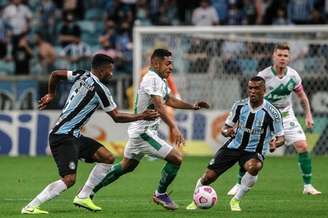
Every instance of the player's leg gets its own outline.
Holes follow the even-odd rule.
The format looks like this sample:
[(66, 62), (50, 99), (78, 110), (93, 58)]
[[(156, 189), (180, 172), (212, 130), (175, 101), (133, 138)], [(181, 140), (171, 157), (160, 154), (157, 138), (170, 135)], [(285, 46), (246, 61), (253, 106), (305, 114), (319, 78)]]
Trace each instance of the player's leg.
[(122, 161), (113, 165), (112, 165), (110, 169), (106, 175), (101, 181), (93, 190), (94, 193), (98, 192), (100, 189), (110, 184), (115, 181), (121, 176), (127, 173), (134, 171), (134, 169), (138, 166), (140, 161), (144, 155), (140, 151), (139, 146), (143, 146), (142, 145), (139, 138), (129, 138), (127, 145), (125, 147), (124, 153), (124, 157)]
[[(215, 181), (222, 174), (227, 170), (233, 166), (239, 159), (240, 155), (240, 151), (238, 150), (227, 149), (225, 146), (220, 149), (219, 149), (215, 155), (211, 160), (205, 172), (202, 176), (202, 177), (198, 179), (193, 193), (195, 193), (199, 187), (206, 185), (209, 185)], [(193, 201), (185, 208), (188, 210), (193, 210), (197, 208), (197, 207)]]
[(263, 165), (262, 163), (264, 158), (261, 154), (257, 153), (244, 152), (244, 154), (241, 158), (239, 162), (241, 166), (246, 172), (244, 176), (242, 177), (241, 182), (239, 189), (235, 195), (231, 200), (230, 202), (230, 206), (232, 211), (241, 211), (241, 209), (239, 205), (239, 203), (242, 198), (255, 184), (257, 180), (257, 176), (260, 170), (262, 169)]
[(237, 176), (237, 183), (228, 191), (227, 195), (232, 196), (236, 194), (240, 186), (242, 177), (245, 175), (245, 170), (243, 168), (239, 168), (239, 172)]
[(290, 115), (287, 117), (283, 119), (285, 120), (283, 120), (286, 145), (293, 145), (298, 154), (298, 161), (303, 180), (304, 185), (303, 194), (317, 195), (322, 193), (318, 191), (311, 185), (312, 173), (312, 163), (310, 155), (308, 149), (308, 145), (306, 141), (306, 137), (304, 132), (301, 126), (294, 115)]
[(180, 168), (182, 160), (182, 156), (180, 152), (165, 141), (157, 136), (157, 132), (149, 130), (139, 136), (141, 141), (142, 139), (142, 143), (140, 143), (139, 148), (142, 153), (154, 157), (160, 158), (166, 160), (166, 163), (161, 172), (161, 176), (158, 187), (153, 196), (153, 201), (167, 209), (174, 210), (178, 207), (171, 199), (166, 192), (168, 187), (174, 180)]
[(92, 211), (98, 211), (102, 210), (100, 207), (94, 204), (90, 197), (94, 194), (93, 190), (102, 180), (106, 176), (110, 169), (115, 159), (111, 152), (104, 147), (103, 145), (92, 139), (87, 137), (81, 136), (79, 139), (80, 145), (80, 149), (79, 158), (87, 163), (91, 163), (96, 162), (96, 164), (90, 173), (88, 178), (86, 182), (73, 201), (74, 205), (85, 208)]
[(310, 154), (308, 151), (308, 146), (306, 141), (304, 140), (300, 140), (302, 141), (297, 141), (293, 144), (298, 154), (298, 161), (300, 169), (301, 170), (304, 184), (303, 194), (316, 195), (318, 195), (322, 193), (313, 187), (311, 183), (312, 175), (312, 163)]
[(61, 179), (58, 180), (51, 183), (46, 187), (28, 204), (20, 211), (24, 214), (34, 214), (49, 213), (46, 211), (42, 211), (39, 207), (41, 204), (54, 198), (74, 184), (76, 179), (76, 173), (78, 157), (79, 148), (74, 137), (59, 135), (61, 136), (55, 135), (57, 136), (51, 135), (49, 137), (50, 146), (53, 157), (57, 165)]

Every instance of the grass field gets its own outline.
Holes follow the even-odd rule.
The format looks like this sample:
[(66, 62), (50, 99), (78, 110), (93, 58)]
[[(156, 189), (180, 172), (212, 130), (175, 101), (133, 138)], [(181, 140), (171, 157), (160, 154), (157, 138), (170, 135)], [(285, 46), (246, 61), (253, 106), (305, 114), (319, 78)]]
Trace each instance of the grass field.
[[(239, 217), (328, 217), (328, 175), (327, 171), (328, 157), (313, 157), (313, 163), (314, 185), (324, 193), (320, 196), (304, 196), (301, 192), (303, 187), (296, 160), (296, 156), (280, 158), (267, 158), (264, 168), (254, 189), (249, 192), (241, 203), (242, 212), (231, 212), (228, 203), (230, 199), (226, 194), (230, 187), (234, 184), (237, 166), (224, 174), (212, 185), (218, 193), (219, 201), (214, 208), (207, 210), (188, 211), (183, 208), (191, 201), (191, 196), (196, 180), (202, 173), (211, 157), (191, 157), (185, 158), (182, 168), (173, 184), (168, 189), (173, 190), (172, 197), (181, 207), (175, 211), (167, 211), (151, 202), (151, 196), (157, 185), (163, 164), (161, 160), (152, 161), (144, 160), (135, 172), (121, 177), (119, 181), (100, 191), (94, 201), (105, 210), (95, 213), (72, 206), (72, 199), (87, 177), (92, 165), (80, 163), (78, 173), (78, 180), (75, 186), (55, 199), (42, 205), (42, 208), (49, 211), (49, 215), (45, 215), (41, 217), (120, 217), (124, 218), (131, 217)], [(13, 158), (1, 156), (0, 161), (0, 170), (1, 174), (0, 185), (0, 217), (25, 217), (20, 214), (20, 209), (49, 183), (57, 179), (57, 170), (51, 157), (43, 157), (33, 158), (25, 157)]]

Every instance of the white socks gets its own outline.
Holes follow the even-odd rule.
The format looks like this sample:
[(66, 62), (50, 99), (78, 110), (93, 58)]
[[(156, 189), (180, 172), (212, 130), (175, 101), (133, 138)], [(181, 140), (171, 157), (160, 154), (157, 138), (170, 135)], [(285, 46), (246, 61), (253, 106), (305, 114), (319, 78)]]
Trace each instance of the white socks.
[(90, 173), (88, 178), (85, 184), (79, 193), (78, 196), (80, 199), (87, 198), (91, 195), (94, 194), (93, 191), (93, 190), (103, 179), (107, 174), (111, 168), (112, 164), (98, 163), (97, 163)]
[(58, 180), (50, 184), (35, 197), (26, 207), (37, 207), (43, 203), (54, 198), (67, 189), (67, 187), (65, 183), (61, 180)]
[(238, 191), (234, 197), (235, 198), (238, 200), (239, 200), (250, 190), (252, 186), (254, 186), (257, 180), (257, 176), (253, 176), (247, 172), (246, 172), (244, 176), (242, 177), (241, 184)]
[(204, 185), (201, 183), (201, 178), (199, 178), (197, 182), (195, 187), (194, 192), (195, 193), (198, 188)]

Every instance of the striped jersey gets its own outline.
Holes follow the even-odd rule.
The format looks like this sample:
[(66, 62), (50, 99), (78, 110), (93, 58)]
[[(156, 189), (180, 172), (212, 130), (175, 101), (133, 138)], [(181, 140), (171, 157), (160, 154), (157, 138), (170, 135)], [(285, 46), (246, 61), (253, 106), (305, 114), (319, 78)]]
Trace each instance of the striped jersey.
[(235, 103), (225, 123), (229, 126), (233, 127), (233, 126), (237, 125), (235, 137), (227, 141), (225, 145), (229, 148), (234, 149), (239, 149), (244, 150), (250, 152), (257, 152), (265, 155), (269, 149), (269, 142), (273, 136), (280, 136), (284, 135), (283, 130), (282, 118), (279, 110), (266, 100), (264, 100), (263, 104), (257, 108), (253, 109), (250, 105), (249, 99), (247, 98)]
[(272, 67), (268, 67), (258, 73), (258, 75), (264, 79), (266, 83), (266, 90), (265, 99), (272, 103), (276, 107), (283, 113), (288, 111), (292, 113), (292, 101), (291, 97), (293, 92), (302, 87), (302, 81), (298, 73), (294, 69), (287, 67), (284, 77), (280, 78), (277, 76), (275, 71)]
[[(149, 70), (144, 76), (139, 86), (134, 107), (134, 113), (141, 113), (148, 109), (154, 109), (154, 106), (152, 102), (151, 95), (162, 97), (165, 102), (168, 98), (170, 90), (165, 79), (162, 79), (158, 74), (153, 71)], [(160, 123), (160, 118), (151, 121), (141, 120), (133, 122), (129, 125), (128, 131), (129, 137), (137, 137), (148, 129), (157, 131), (159, 127)]]
[(92, 72), (81, 70), (75, 71), (68, 71), (67, 79), (74, 82), (61, 114), (54, 127), (50, 132), (54, 134), (71, 134), (76, 137), (80, 137), (80, 130), (99, 106), (106, 112), (110, 112), (116, 108), (116, 105), (111, 94), (109, 90)]

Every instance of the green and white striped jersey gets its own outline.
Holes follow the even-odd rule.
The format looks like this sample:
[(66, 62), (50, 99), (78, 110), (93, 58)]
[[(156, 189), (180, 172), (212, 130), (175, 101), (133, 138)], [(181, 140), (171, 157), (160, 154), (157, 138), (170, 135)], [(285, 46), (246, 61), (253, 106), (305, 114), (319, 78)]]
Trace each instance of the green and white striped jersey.
[(293, 113), (292, 108), (292, 102), (291, 95), (292, 97), (292, 92), (302, 88), (302, 81), (298, 73), (294, 69), (287, 67), (285, 74), (282, 78), (278, 77), (273, 67), (268, 67), (258, 73), (258, 76), (263, 77), (266, 82), (266, 91), (265, 98), (276, 107), (283, 113), (288, 111)]
[[(163, 98), (166, 103), (170, 90), (167, 84), (166, 80), (162, 79), (158, 74), (150, 70), (143, 78), (139, 86), (135, 102), (134, 109), (134, 113), (141, 113), (148, 109), (155, 109), (151, 99), (151, 95), (159, 96)], [(137, 137), (148, 129), (153, 130), (158, 130), (160, 122), (160, 118), (156, 118), (158, 119), (152, 121), (148, 121), (144, 120), (136, 121), (130, 124), (128, 130), (129, 137)]]

